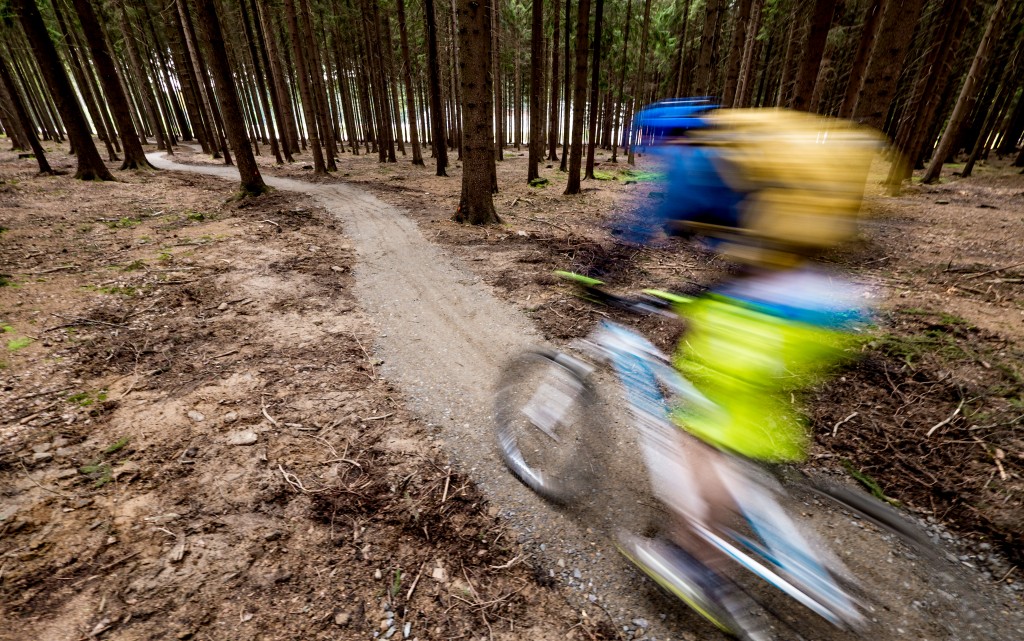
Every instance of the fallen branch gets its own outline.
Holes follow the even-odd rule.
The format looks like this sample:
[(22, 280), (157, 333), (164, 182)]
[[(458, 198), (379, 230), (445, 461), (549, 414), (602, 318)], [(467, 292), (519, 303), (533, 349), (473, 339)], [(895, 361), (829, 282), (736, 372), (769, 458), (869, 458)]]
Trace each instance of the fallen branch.
[(966, 398), (962, 398), (958, 406), (950, 416), (931, 427), (926, 434), (926, 437), (930, 437), (935, 431), (951, 422), (955, 417), (959, 415), (966, 400)]
[(859, 415), (859, 412), (853, 412), (845, 418), (837, 422), (834, 426), (832, 432), (832, 437), (835, 437), (837, 434), (838, 428), (842, 425)]
[(968, 280), (979, 278), (987, 275), (1003, 271), (1017, 267), (1024, 266), (1024, 261), (1020, 262), (997, 268), (989, 270), (968, 276), (963, 278)]
[(79, 266), (75, 264), (69, 264), (65, 265), (40, 271), (30, 272), (22, 272), (23, 274), (30, 275), (42, 275), (62, 271), (73, 269), (77, 268)]
[(31, 477), (21, 457), (19, 457), (18, 460), (27, 478), (35, 485), (41, 489), (52, 494), (59, 496), (66, 499), (71, 499), (72, 497), (58, 491), (47, 488)]

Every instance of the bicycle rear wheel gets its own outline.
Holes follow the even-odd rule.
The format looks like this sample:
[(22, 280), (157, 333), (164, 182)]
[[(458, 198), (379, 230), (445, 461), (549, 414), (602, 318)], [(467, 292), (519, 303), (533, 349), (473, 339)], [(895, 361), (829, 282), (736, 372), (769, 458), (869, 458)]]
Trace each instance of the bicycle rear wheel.
[(596, 396), (589, 378), (591, 367), (573, 357), (551, 350), (532, 350), (512, 360), (502, 372), (497, 391), (494, 410), (498, 445), (503, 460), (513, 474), (529, 488), (553, 503), (565, 505), (576, 501), (589, 485), (592, 477), (591, 462), (586, 431), (599, 423), (600, 418), (595, 406)]

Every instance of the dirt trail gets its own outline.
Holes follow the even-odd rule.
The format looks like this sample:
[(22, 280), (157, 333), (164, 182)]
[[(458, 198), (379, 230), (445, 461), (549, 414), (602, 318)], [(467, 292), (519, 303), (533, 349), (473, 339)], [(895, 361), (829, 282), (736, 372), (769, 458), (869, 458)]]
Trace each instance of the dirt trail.
[[(383, 374), (403, 392), (411, 408), (429, 422), (460, 468), (474, 479), (513, 524), (546, 573), (569, 586), (591, 618), (610, 617), (627, 638), (719, 638), (716, 631), (631, 572), (600, 533), (547, 506), (513, 480), (496, 457), (491, 436), (491, 391), (501, 364), (524, 346), (541, 340), (527, 318), (510, 304), (499, 301), (469, 268), (439, 250), (403, 212), (354, 187), (342, 184), (317, 184), (281, 178), (265, 178), (275, 188), (310, 194), (340, 220), (357, 253), (356, 295), (379, 329), (376, 351)], [(944, 572), (936, 574), (875, 530), (841, 514), (807, 505), (807, 518), (817, 525), (855, 573), (869, 583), (877, 626), (871, 632), (877, 638), (1013, 639), (1024, 626), (1024, 619), (1014, 598), (987, 585), (974, 573), (967, 575), (954, 556), (943, 562)], [(237, 180), (236, 170), (227, 167), (180, 165), (154, 154), (149, 158), (157, 167), (197, 172)], [(846, 638), (824, 625), (800, 622), (796, 626), (809, 638)], [(783, 620), (792, 622), (799, 613), (769, 596), (768, 605), (784, 607)], [(781, 637), (792, 637), (794, 632), (776, 628)]]

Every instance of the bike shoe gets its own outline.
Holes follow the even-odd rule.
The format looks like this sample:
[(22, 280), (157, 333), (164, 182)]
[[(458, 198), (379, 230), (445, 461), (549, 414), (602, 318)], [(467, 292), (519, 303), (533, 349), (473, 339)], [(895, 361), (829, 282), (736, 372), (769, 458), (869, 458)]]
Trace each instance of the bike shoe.
[(648, 539), (628, 533), (620, 533), (617, 538), (617, 546), (621, 553), (663, 588), (679, 598), (699, 614), (725, 632), (747, 641), (766, 641), (771, 638), (752, 614), (753, 603), (729, 581), (719, 575), (681, 548), (664, 539)]

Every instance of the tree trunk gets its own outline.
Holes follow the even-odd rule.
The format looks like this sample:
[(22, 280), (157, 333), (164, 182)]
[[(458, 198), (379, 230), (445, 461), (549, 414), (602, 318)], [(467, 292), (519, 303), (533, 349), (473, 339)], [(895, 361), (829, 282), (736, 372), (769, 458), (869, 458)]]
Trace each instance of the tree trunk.
[(198, 71), (199, 84), (197, 88), (206, 114), (206, 119), (210, 126), (211, 142), (213, 149), (213, 158), (219, 157), (218, 149), (223, 152), (225, 164), (231, 164), (231, 157), (227, 146), (227, 142), (223, 135), (224, 128), (220, 113), (214, 106), (213, 102), (215, 98), (206, 67), (201, 64), (202, 58), (199, 52), (193, 24), (184, 0), (176, 0), (178, 13), (184, 34), (184, 40), (188, 51), (192, 59), (192, 64)]
[(627, 162), (631, 165), (635, 165), (635, 139), (631, 130), (633, 114), (637, 111), (638, 96), (642, 98), (644, 91), (645, 64), (648, 56), (643, 53), (647, 51), (650, 25), (650, 18), (651, 0), (645, 0), (644, 17), (641, 35), (640, 64), (633, 89), (625, 129), (627, 152)]
[(748, 43), (747, 30), (750, 20), (753, 0), (739, 0), (738, 11), (735, 24), (733, 30), (728, 58), (722, 102), (726, 107), (734, 104), (738, 86), (741, 63)]
[(854, 120), (880, 130), (884, 127), (887, 115), (894, 96), (897, 81), (907, 55), (915, 29), (922, 11), (924, 0), (887, 1), (883, 10), (879, 29), (852, 112)]
[(274, 32), (269, 30), (268, 22), (259, 1), (253, 0), (254, 24), (258, 41), (261, 45), (260, 50), (271, 91), (270, 96), (278, 122), (282, 151), (286, 162), (295, 162), (292, 153), (299, 151), (298, 136), (296, 129), (295, 115), (291, 108), (290, 93), (287, 87), (287, 79), (282, 70)]
[(76, 178), (84, 180), (115, 180), (103, 162), (92, 139), (88, 125), (56, 50), (34, 0), (13, 0), (12, 5), (19, 17), (42, 73), (50, 90), (67, 131), (68, 136), (76, 152), (77, 162)]
[(252, 152), (232, 74), (229, 64), (218, 13), (213, 0), (197, 0), (207, 40), (207, 44), (212, 54), (209, 60), (210, 66), (217, 83), (217, 94), (224, 117), (228, 137), (234, 150), (241, 181), (241, 190), (248, 195), (257, 196), (269, 190), (263, 180)]
[(495, 142), (495, 160), (500, 161), (504, 160), (505, 130), (503, 87), (500, 56), (500, 13), (498, 9), (498, 0), (492, 0), (492, 67), (496, 121)]
[(142, 64), (131, 25), (128, 20), (125, 8), (122, 3), (119, 7), (119, 22), (122, 33), (124, 45), (128, 52), (129, 61), (140, 86), (139, 90), (142, 94), (142, 100), (149, 120), (153, 123), (158, 143), (158, 149), (164, 148), (169, 153), (173, 153), (170, 137), (166, 132), (165, 124), (162, 120), (162, 115), (156, 102), (156, 95), (153, 90), (150, 80)]
[(434, 0), (424, 0), (425, 10), (425, 22), (427, 45), (427, 61), (428, 69), (432, 126), (432, 135), (436, 159), (436, 176), (447, 176), (446, 169), (448, 163), (443, 111), (441, 105), (442, 101), (438, 55), (436, 20)]
[[(306, 48), (305, 55), (305, 70), (310, 83), (309, 87), (313, 100), (313, 107), (316, 118), (315, 128), (319, 131), (319, 141), (326, 149), (326, 170), (337, 171), (335, 160), (337, 152), (332, 116), (328, 107), (323, 75), (323, 65), (319, 54), (320, 50), (313, 23), (308, 0), (297, 0), (300, 4), (296, 9), (301, 27), (299, 33), (303, 35)], [(307, 123), (307, 127), (313, 129), (315, 125)], [(374, 9), (376, 12), (376, 1), (374, 0)]]
[(604, 0), (597, 0), (595, 11), (595, 27), (593, 49), (593, 61), (591, 78), (589, 120), (588, 131), (589, 136), (585, 170), (585, 178), (594, 180), (595, 146), (597, 142), (597, 133), (600, 67), (602, 28), (604, 4)]
[(858, 48), (852, 63), (842, 104), (837, 117), (847, 119), (852, 116), (859, 90), (864, 78), (869, 56), (874, 45), (881, 21), (880, 19), (885, 9), (884, 4), (887, 0), (871, 0), (866, 9), (862, 23)]
[[(273, 102), (267, 83), (267, 77), (264, 71), (264, 62), (259, 53), (255, 34), (248, 6), (249, 0), (240, 0), (239, 4), (245, 40), (249, 54), (250, 63), (252, 64), (257, 85), (257, 89), (265, 120), (264, 125), (268, 130), (269, 143), (277, 164), (283, 164), (283, 159), (273, 118), (270, 114), (279, 114), (276, 103)], [(278, 127), (280, 124), (280, 116), (278, 115)]]
[(124, 153), (124, 159), (121, 169), (153, 168), (146, 158), (131, 117), (131, 112), (126, 95), (117, 74), (115, 65), (102, 32), (95, 12), (89, 0), (73, 0), (93, 61), (96, 66), (103, 89), (116, 121)]
[(198, 139), (204, 153), (216, 153), (216, 145), (211, 131), (212, 125), (208, 120), (200, 98), (197, 75), (185, 43), (184, 33), (180, 20), (172, 17), (165, 21), (165, 31), (184, 98), (186, 107), (192, 124), (192, 128)]
[[(725, 0), (707, 0), (705, 7), (705, 20), (702, 34), (701, 47), (695, 71), (695, 92), (700, 95), (707, 95), (712, 91), (714, 71), (712, 66), (716, 36), (720, 19), (720, 15), (724, 8)], [(646, 43), (648, 27), (645, 26), (641, 52), (647, 52)], [(649, 9), (645, 8), (645, 25), (648, 23)], [(647, 56), (641, 54), (642, 62)]]
[(411, 146), (413, 155), (412, 164), (422, 166), (424, 165), (418, 137), (414, 96), (405, 13), (404, 0), (397, 0), (397, 12), (399, 25), (400, 41), (403, 63), (403, 77), (406, 97)]
[(970, 177), (976, 162), (987, 148), (991, 133), (1017, 86), (1016, 69), (1019, 58), (1015, 57), (1014, 63), (1007, 67), (1002, 80), (997, 100), (990, 107), (971, 151), (960, 174), (961, 178)]
[(930, 184), (938, 181), (945, 158), (952, 147), (954, 138), (970, 109), (970, 104), (976, 95), (978, 80), (986, 69), (988, 58), (1004, 22), (1009, 5), (1008, 0), (997, 0), (989, 18), (984, 35), (979, 45), (949, 121), (922, 179), (923, 183)]
[(561, 13), (560, 0), (554, 0), (553, 13), (551, 68), (551, 77), (549, 101), (548, 128), (548, 148), (547, 161), (558, 161), (559, 157), (557, 152), (559, 116), (559, 74), (560, 50), (559, 46), (560, 30), (560, 17)]
[[(48, 163), (44, 151), (36, 134), (36, 130), (23, 103), (2, 55), (0, 55), (0, 83), (9, 100), (17, 126), (21, 129), (20, 133), (24, 136), (36, 159), (41, 174), (53, 174), (52, 170)], [(7, 134), (13, 137), (14, 130), (9, 130)]]
[(70, 68), (78, 87), (81, 98), (96, 130), (97, 136), (105, 145), (109, 162), (118, 161), (115, 138), (116, 134), (104, 111), (103, 96), (95, 82), (90, 66), (83, 61), (85, 47), (80, 44), (77, 32), (71, 29), (59, 4), (52, 5), (58, 26), (64, 38), (66, 47), (69, 54)]
[(493, 179), (495, 168), (493, 149), (493, 90), (490, 70), (491, 58), (491, 0), (458, 0), (460, 54), (459, 67), (464, 102), (463, 161), (462, 189), (459, 206), (454, 218), (458, 222), (481, 224), (500, 222), (494, 207), (492, 194), (497, 191)]
[(543, 157), (543, 118), (542, 89), (544, 60), (543, 49), (543, 0), (532, 0), (531, 49), (531, 56), (529, 125), (528, 168), (527, 182), (533, 181), (539, 177), (538, 165)]
[[(624, 99), (624, 89), (629, 47), (629, 39), (632, 11), (632, 0), (628, 0), (625, 21), (624, 39), (622, 53), (620, 73), (618, 85), (618, 96), (615, 103), (615, 111), (613, 115), (612, 154), (609, 162), (617, 163), (617, 154), (619, 142), (620, 122), (620, 114)], [(689, 3), (687, 1), (686, 10), (688, 16)]]
[(406, 155), (404, 140), (401, 108), (399, 100), (401, 91), (399, 82), (396, 82), (396, 77), (392, 55), (393, 49), (393, 40), (391, 34), (391, 23), (389, 14), (384, 13), (382, 27), (384, 35), (385, 55), (385, 70), (388, 80), (387, 85), (390, 89), (391, 101), (395, 131), (395, 137), (398, 148), (402, 155)]
[[(746, 40), (744, 44), (739, 76), (737, 83), (737, 87), (733, 102), (731, 106), (735, 108), (739, 108), (751, 106), (751, 100), (756, 79), (755, 61), (759, 58), (759, 49), (762, 43), (757, 39), (761, 28), (763, 16), (763, 0), (754, 0), (751, 10), (751, 17), (748, 24)], [(769, 40), (769, 50), (772, 39), (770, 35)], [(765, 70), (762, 74), (762, 78), (767, 75)]]
[(564, 40), (563, 53), (564, 58), (563, 69), (563, 136), (562, 155), (560, 163), (560, 171), (567, 172), (569, 156), (568, 149), (570, 142), (570, 107), (572, 103), (572, 77), (570, 71), (570, 41), (571, 19), (571, 6), (572, 0), (565, 0)]
[(1000, 157), (1014, 153), (1018, 142), (1024, 132), (1024, 93), (1021, 93), (1012, 112), (1008, 123), (1002, 135), (1002, 138), (997, 150), (997, 153)]
[(806, 111), (810, 108), (811, 99), (821, 66), (826, 42), (837, 0), (815, 0), (808, 31), (803, 43), (802, 54), (795, 80), (794, 89), (789, 106), (797, 110)]
[(575, 81), (573, 103), (573, 125), (567, 185), (564, 194), (569, 195), (581, 193), (580, 177), (583, 157), (583, 134), (585, 126), (584, 115), (586, 105), (587, 81), (586, 75), (588, 62), (590, 0), (580, 0), (578, 7), (576, 39), (575, 64)]
[(315, 175), (326, 175), (327, 171), (322, 147), (321, 147), (314, 104), (313, 90), (310, 84), (307, 61), (298, 19), (293, 0), (284, 0), (289, 36), (294, 44), (296, 55), (296, 74), (301, 95), (301, 101), (309, 144), (313, 157)]

